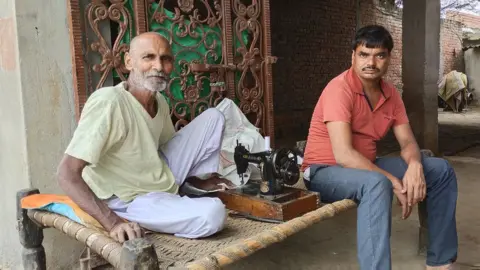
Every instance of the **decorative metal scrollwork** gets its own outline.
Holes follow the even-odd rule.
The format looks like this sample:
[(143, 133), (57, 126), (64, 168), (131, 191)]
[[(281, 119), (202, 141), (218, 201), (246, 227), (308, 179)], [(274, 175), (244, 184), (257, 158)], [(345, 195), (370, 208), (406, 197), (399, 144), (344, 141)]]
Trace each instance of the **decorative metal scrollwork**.
[[(169, 40), (175, 59), (174, 68), (168, 90), (164, 92), (171, 107), (171, 113), (176, 129), (181, 128), (207, 108), (215, 106), (226, 96), (235, 101), (250, 120), (265, 133), (273, 133), (273, 122), (269, 121), (273, 116), (266, 113), (272, 111), (270, 90), (271, 82), (269, 67), (271, 63), (269, 39), (265, 44), (265, 29), (269, 29), (268, 21), (268, 0), (103, 0), (68, 0), (72, 6), (70, 7), (72, 28), (73, 51), (75, 56), (75, 73), (77, 100), (84, 102), (86, 98), (81, 92), (85, 87), (88, 95), (95, 90), (104, 86), (116, 84), (127, 79), (128, 73), (124, 65), (123, 56), (128, 50), (131, 39), (140, 32), (154, 31), (159, 33)], [(85, 6), (81, 6), (82, 1), (89, 2)], [(84, 20), (78, 14), (83, 14)], [(80, 111), (83, 104), (79, 104)]]
[[(241, 76), (236, 78), (236, 96), (239, 101), (239, 106), (245, 115), (254, 114), (254, 126), (260, 126), (265, 112), (265, 107), (263, 103), (263, 96), (264, 91), (262, 83), (263, 78), (262, 63), (265, 59), (261, 41), (262, 33), (262, 25), (260, 20), (261, 10), (261, 1), (251, 1), (233, 0), (233, 4), (232, 8), (234, 16), (233, 23), (233, 34), (238, 42), (235, 43), (235, 51), (241, 54), (241, 61), (238, 65), (241, 71)], [(249, 43), (243, 42), (241, 36), (246, 30), (249, 35)], [(245, 4), (245, 2), (250, 2), (250, 4)]]
[(225, 71), (216, 69), (208, 70), (194, 70), (191, 66), (206, 64), (221, 64), (225, 62), (222, 52), (223, 37), (222, 32), (222, 8), (219, 0), (209, 1), (178, 0), (178, 6), (167, 5), (165, 1), (156, 1), (150, 0), (147, 6), (149, 22), (149, 30), (160, 33), (170, 41), (175, 60), (175, 64), (169, 89), (166, 93), (172, 108), (171, 113), (177, 129), (191, 121), (197, 115), (208, 108), (217, 105), (224, 96), (225, 87), (217, 82), (225, 82)]
[(194, 7), (194, 1), (192, 0), (178, 0), (178, 5), (180, 9), (184, 12), (188, 13), (191, 12)]
[[(87, 6), (85, 11), (88, 28), (94, 34), (87, 35), (88, 54), (95, 53), (100, 54), (101, 58), (100, 63), (90, 62), (87, 70), (90, 80), (90, 92), (95, 90), (105, 85), (108, 77), (114, 73), (122, 80), (126, 79), (125, 74), (128, 73), (124, 65), (122, 56), (129, 48), (128, 44), (123, 43), (123, 39), (127, 36), (133, 36), (133, 27), (131, 11), (126, 6), (127, 0), (111, 0), (109, 1), (92, 1)], [(112, 33), (112, 26), (118, 26), (113, 28), (117, 32), (113, 40), (111, 35), (105, 33)], [(92, 71), (99, 74), (101, 77), (94, 82), (92, 81), (95, 77)]]

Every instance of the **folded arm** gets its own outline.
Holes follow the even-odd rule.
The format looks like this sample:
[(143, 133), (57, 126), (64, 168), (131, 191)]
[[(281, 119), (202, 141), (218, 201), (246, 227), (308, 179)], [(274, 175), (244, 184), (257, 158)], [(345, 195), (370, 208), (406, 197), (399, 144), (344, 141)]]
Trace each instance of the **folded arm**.
[(387, 177), (397, 189), (401, 190), (402, 188), (401, 182), (391, 174), (380, 168), (353, 148), (352, 139), (352, 131), (349, 123), (340, 121), (334, 121), (328, 122), (326, 124), (331, 142), (334, 156), (337, 163), (342, 166), (348, 168), (360, 169), (379, 172)]
[(407, 164), (412, 165), (410, 164), (421, 165), (421, 154), (419, 148), (412, 131), (408, 123), (393, 127), (394, 134), (401, 148), (401, 156)]
[(404, 185), (404, 189), (407, 193), (407, 201), (411, 206), (421, 201), (423, 201), (426, 196), (426, 186), (421, 158), (421, 153), (410, 126), (407, 122), (406, 124), (397, 125), (393, 129), (398, 142), (401, 148), (401, 156), (408, 165), (403, 181)]
[(328, 130), (334, 156), (338, 164), (344, 167), (349, 168), (360, 169), (378, 172), (382, 174), (391, 181), (393, 187), (393, 191), (397, 197), (402, 207), (402, 216), (405, 220), (410, 214), (412, 209), (410, 205), (408, 205), (408, 197), (404, 194), (407, 190), (406, 189), (400, 180), (388, 172), (380, 168), (353, 148), (351, 127), (349, 123), (338, 121), (328, 122), (326, 125)]

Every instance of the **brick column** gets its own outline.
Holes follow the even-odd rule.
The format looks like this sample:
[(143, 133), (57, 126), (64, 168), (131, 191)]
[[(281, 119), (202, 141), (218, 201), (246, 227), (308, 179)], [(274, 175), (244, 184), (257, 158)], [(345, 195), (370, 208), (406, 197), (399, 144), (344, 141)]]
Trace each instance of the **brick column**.
[(421, 148), (428, 148), (438, 155), (438, 123), (437, 100), (438, 91), (437, 84), (439, 77), (439, 57), (440, 49), (439, 45), (440, 37), (440, 0), (403, 0), (403, 58), (402, 62), (403, 90), (403, 98), (414, 134)]

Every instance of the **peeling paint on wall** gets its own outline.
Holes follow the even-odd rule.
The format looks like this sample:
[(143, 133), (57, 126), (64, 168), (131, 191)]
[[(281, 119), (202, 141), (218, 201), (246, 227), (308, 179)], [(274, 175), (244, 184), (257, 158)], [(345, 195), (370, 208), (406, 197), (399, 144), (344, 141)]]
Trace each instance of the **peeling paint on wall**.
[(15, 70), (16, 66), (15, 50), (14, 41), (15, 36), (14, 35), (14, 22), (12, 16), (7, 18), (0, 18), (0, 69), (4, 71), (10, 71)]

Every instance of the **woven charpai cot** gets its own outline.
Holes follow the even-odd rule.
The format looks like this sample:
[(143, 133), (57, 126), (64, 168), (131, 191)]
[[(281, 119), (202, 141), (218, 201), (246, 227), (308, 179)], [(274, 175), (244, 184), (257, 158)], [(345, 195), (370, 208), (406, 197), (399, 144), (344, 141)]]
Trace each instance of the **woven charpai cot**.
[[(294, 234), (321, 221), (335, 216), (357, 206), (352, 200), (344, 200), (331, 204), (327, 204), (302, 216), (280, 224), (268, 223), (230, 216), (223, 231), (213, 236), (203, 239), (186, 239), (164, 234), (152, 233), (147, 234), (146, 238), (154, 244), (161, 269), (166, 269), (170, 267), (178, 267), (192, 269), (215, 269), (232, 263), (248, 256), (259, 250), (281, 241)], [(29, 214), (30, 218), (45, 227), (53, 227), (84, 244), (114, 267), (119, 267), (122, 245), (115, 241), (103, 233), (94, 229), (88, 228), (63, 216), (43, 211), (31, 210)]]

